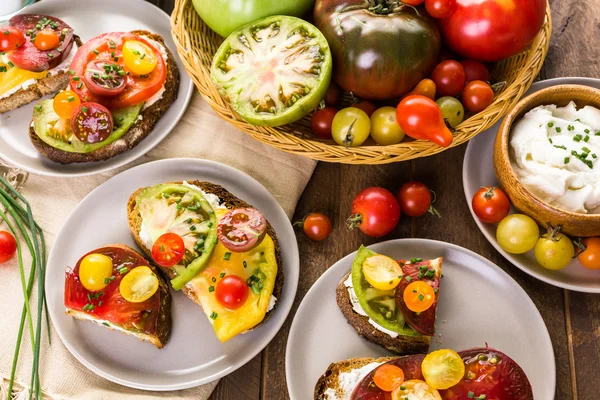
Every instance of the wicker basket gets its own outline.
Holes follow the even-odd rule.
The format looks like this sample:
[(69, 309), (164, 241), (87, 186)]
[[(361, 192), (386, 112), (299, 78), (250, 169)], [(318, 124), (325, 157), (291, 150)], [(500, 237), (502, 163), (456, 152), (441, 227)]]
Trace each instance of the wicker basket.
[[(352, 148), (346, 148), (338, 145), (332, 140), (320, 140), (313, 135), (310, 125), (310, 115), (293, 124), (275, 128), (254, 126), (238, 118), (226, 100), (220, 95), (210, 79), (210, 70), (212, 59), (223, 39), (211, 30), (202, 20), (193, 7), (191, 0), (176, 0), (171, 19), (172, 34), (179, 54), (189, 74), (202, 95), (219, 116), (256, 139), (284, 151), (305, 156), (316, 160), (352, 164), (382, 164), (407, 160), (433, 155), (446, 149), (429, 142), (421, 140), (405, 141), (395, 145), (385, 146), (364, 146)], [(528, 89), (540, 71), (548, 50), (551, 33), (551, 20), (550, 9), (548, 4), (544, 25), (529, 49), (520, 54), (497, 63), (492, 72), (492, 82), (506, 81), (507, 85), (486, 110), (470, 117), (456, 127), (452, 147), (460, 145), (490, 127), (508, 112)]]

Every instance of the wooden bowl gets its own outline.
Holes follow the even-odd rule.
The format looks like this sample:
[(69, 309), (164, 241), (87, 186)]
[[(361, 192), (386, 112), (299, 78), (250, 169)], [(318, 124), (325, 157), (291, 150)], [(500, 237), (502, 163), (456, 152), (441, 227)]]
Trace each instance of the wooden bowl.
[(547, 203), (533, 194), (521, 183), (512, 167), (509, 154), (509, 144), (512, 127), (523, 115), (537, 106), (555, 104), (562, 107), (567, 105), (570, 101), (574, 101), (578, 108), (588, 105), (600, 108), (600, 90), (591, 87), (579, 85), (557, 85), (538, 91), (522, 99), (503, 120), (500, 127), (495, 140), (493, 158), (495, 171), (501, 188), (507, 193), (514, 207), (535, 220), (540, 225), (544, 227), (549, 223), (553, 226), (562, 226), (562, 232), (576, 237), (600, 236), (600, 214), (587, 214), (577, 213), (560, 209)]

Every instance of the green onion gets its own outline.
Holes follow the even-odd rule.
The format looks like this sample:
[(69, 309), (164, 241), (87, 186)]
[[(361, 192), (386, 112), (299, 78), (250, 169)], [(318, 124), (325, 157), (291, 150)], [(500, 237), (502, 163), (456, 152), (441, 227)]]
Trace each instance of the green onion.
[(213, 311), (210, 316), (211, 319), (216, 320), (218, 316), (218, 314), (217, 313)]
[(208, 291), (210, 292), (214, 292), (215, 288), (215, 287), (211, 285), (211, 287), (210, 285)]
[(226, 252), (224, 255), (224, 260), (230, 260), (231, 254), (231, 252)]
[(120, 273), (118, 274), (123, 274), (129, 271), (130, 270), (126, 267), (123, 267), (117, 270)]
[(81, 89), (83, 85), (83, 82), (79, 82), (77, 86), (77, 89)]
[(570, 159), (569, 157), (565, 157), (564, 160), (564, 164), (568, 164), (570, 160)]
[(585, 147), (583, 147), (582, 150), (584, 153), (589, 153), (591, 150), (589, 148)]
[(409, 261), (412, 263), (420, 262), (424, 260), (421, 258), (413, 258)]
[(549, 126), (550, 128), (554, 126), (554, 123), (553, 122), (549, 122), (548, 124), (548, 128)]
[(39, 105), (34, 106), (35, 110), (37, 111), (41, 111), (43, 107), (42, 106), (38, 104)]
[(72, 102), (76, 99), (75, 98), (74, 96), (70, 96), (67, 98), (68, 102)]
[(96, 55), (100, 54), (99, 53), (99, 51), (95, 49), (94, 51), (93, 49), (93, 53)]
[(73, 81), (80, 81), (80, 77), (76, 76), (73, 76)]
[(84, 106), (81, 110), (85, 113), (89, 112), (88, 111), (88, 107)]
[(243, 263), (243, 267), (246, 268), (247, 268), (247, 263), (244, 259)]
[(468, 398), (474, 398), (474, 394), (475, 396), (474, 392), (470, 391), (469, 391), (467, 395)]
[(14, 68), (14, 65), (10, 60), (7, 64), (8, 66), (12, 68), (13, 66)]
[(223, 272), (219, 274), (219, 278), (223, 279), (221, 278), (225, 277), (226, 274)]
[(75, 75), (75, 71), (74, 70), (70, 70), (67, 72), (71, 75)]

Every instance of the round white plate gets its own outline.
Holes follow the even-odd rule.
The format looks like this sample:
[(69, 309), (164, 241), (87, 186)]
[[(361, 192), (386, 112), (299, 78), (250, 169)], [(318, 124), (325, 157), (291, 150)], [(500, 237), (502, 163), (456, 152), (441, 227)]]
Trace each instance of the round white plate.
[[(296, 291), (299, 273), (299, 258), (296, 238), (290, 221), (273, 196), (258, 181), (235, 169), (218, 163), (194, 159), (168, 159), (144, 164), (128, 170), (112, 178), (90, 193), (75, 209), (66, 222), (58, 236), (49, 256), (46, 281), (48, 307), (53, 323), (63, 343), (80, 362), (97, 374), (116, 383), (139, 389), (161, 391), (188, 388), (213, 381), (232, 372), (253, 358), (268, 344), (280, 329), (290, 310)], [(181, 180), (201, 180), (221, 185), (238, 197), (253, 205), (265, 215), (276, 231), (283, 257), (284, 287), (274, 314), (264, 326), (234, 338), (223, 344), (215, 337), (212, 327), (201, 309), (182, 293), (173, 291), (172, 314), (173, 324), (170, 338), (165, 348), (159, 350), (151, 344), (89, 322), (76, 320), (66, 315), (63, 301), (65, 268), (75, 264), (81, 256), (90, 251), (108, 244), (124, 244), (137, 248), (128, 230), (126, 206), (129, 196), (139, 188), (161, 183)]]
[[(494, 264), (479, 255), (458, 246), (442, 242), (423, 239), (400, 239), (380, 243), (368, 247), (375, 251), (399, 259), (418, 257), (429, 259), (444, 257), (442, 269), (443, 274), (436, 320), (436, 334), (431, 343), (431, 349), (450, 348), (459, 351), (488, 345), (505, 353), (519, 363), (530, 380), (536, 400), (554, 400), (556, 379), (554, 355), (550, 338), (542, 317), (529, 297), (511, 277)], [(339, 261), (325, 272), (309, 291), (299, 307), (290, 331), (286, 352), (286, 374), (289, 392), (292, 400), (304, 400), (313, 398), (314, 387), (318, 379), (332, 362), (358, 357), (378, 357), (390, 355), (386, 350), (361, 338), (348, 323), (336, 303), (336, 285), (350, 271), (355, 252)]]
[[(501, 122), (497, 122), (493, 127), (477, 136), (469, 142), (465, 155), (463, 165), (463, 183), (465, 195), (474, 219), (481, 231), (487, 239), (508, 261), (528, 274), (547, 283), (563, 288), (576, 291), (594, 293), (600, 293), (600, 272), (589, 270), (581, 266), (577, 259), (564, 269), (559, 271), (548, 270), (542, 267), (536, 262), (533, 251), (520, 255), (510, 254), (503, 250), (499, 245), (496, 239), (496, 225), (483, 223), (475, 215), (470, 205), (473, 197), (477, 190), (483, 186), (497, 186), (498, 182), (493, 168), (493, 144)], [(589, 78), (557, 78), (534, 83), (525, 95), (552, 86), (567, 84), (577, 84), (600, 88), (600, 80)], [(510, 212), (516, 212), (513, 208)]]
[(106, 161), (63, 165), (52, 161), (40, 155), (30, 141), (28, 131), (33, 112), (34, 102), (13, 111), (0, 115), (0, 158), (15, 166), (36, 174), (54, 176), (82, 176), (100, 173), (117, 168), (133, 161), (147, 153), (162, 141), (172, 130), (187, 108), (193, 92), (193, 84), (177, 54), (176, 47), (171, 37), (169, 16), (157, 7), (144, 0), (45, 0), (25, 8), (19, 13), (32, 13), (52, 15), (61, 19), (71, 26), (84, 42), (100, 34), (113, 31), (126, 31), (144, 29), (161, 35), (176, 59), (180, 75), (180, 86), (177, 99), (155, 126), (152, 132), (136, 147)]

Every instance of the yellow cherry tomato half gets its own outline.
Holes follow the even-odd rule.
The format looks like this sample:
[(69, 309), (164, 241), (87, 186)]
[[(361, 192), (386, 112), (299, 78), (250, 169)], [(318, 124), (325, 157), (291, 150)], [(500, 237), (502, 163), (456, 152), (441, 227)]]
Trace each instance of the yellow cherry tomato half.
[(374, 287), (381, 290), (390, 290), (398, 286), (403, 276), (403, 271), (399, 264), (391, 258), (383, 255), (375, 255), (367, 258), (363, 263), (362, 270), (366, 280)]
[(421, 380), (414, 379), (406, 381), (392, 391), (391, 400), (419, 399), (422, 400), (442, 400), (441, 396), (437, 390)]
[(384, 364), (377, 368), (373, 377), (373, 380), (376, 386), (382, 390), (388, 392), (392, 391), (399, 386), (404, 382), (404, 373), (402, 369), (394, 365), (388, 364)]
[(42, 51), (50, 50), (54, 49), (58, 47), (60, 43), (60, 37), (59, 33), (49, 28), (45, 28), (37, 33), (32, 41), (35, 47)]
[(124, 43), (122, 53), (123, 60), (127, 69), (135, 75), (145, 75), (151, 73), (156, 66), (158, 61), (154, 54), (154, 52), (152, 48), (144, 43), (135, 40), (131, 40)]
[(80, 99), (75, 92), (69, 90), (65, 90), (60, 92), (54, 97), (53, 102), (53, 108), (55, 112), (60, 118), (65, 119), (71, 119), (73, 113), (81, 103)]
[(121, 281), (119, 288), (121, 294), (124, 299), (130, 302), (137, 303), (145, 301), (154, 295), (158, 289), (159, 283), (157, 276), (154, 273), (148, 266), (140, 266), (129, 271)]
[(111, 277), (113, 272), (113, 262), (108, 256), (101, 254), (89, 254), (82, 260), (79, 266), (79, 278), (84, 288), (90, 291), (98, 291), (103, 289), (107, 286), (106, 279)]
[(407, 286), (403, 294), (404, 302), (409, 309), (414, 312), (422, 312), (430, 308), (433, 304), (435, 300), (435, 293), (433, 287), (423, 281), (414, 281)]
[(448, 349), (441, 349), (428, 354), (423, 361), (421, 367), (423, 375), (428, 385), (436, 389), (447, 389), (459, 383), (465, 374), (465, 364), (459, 354), (452, 350)]

